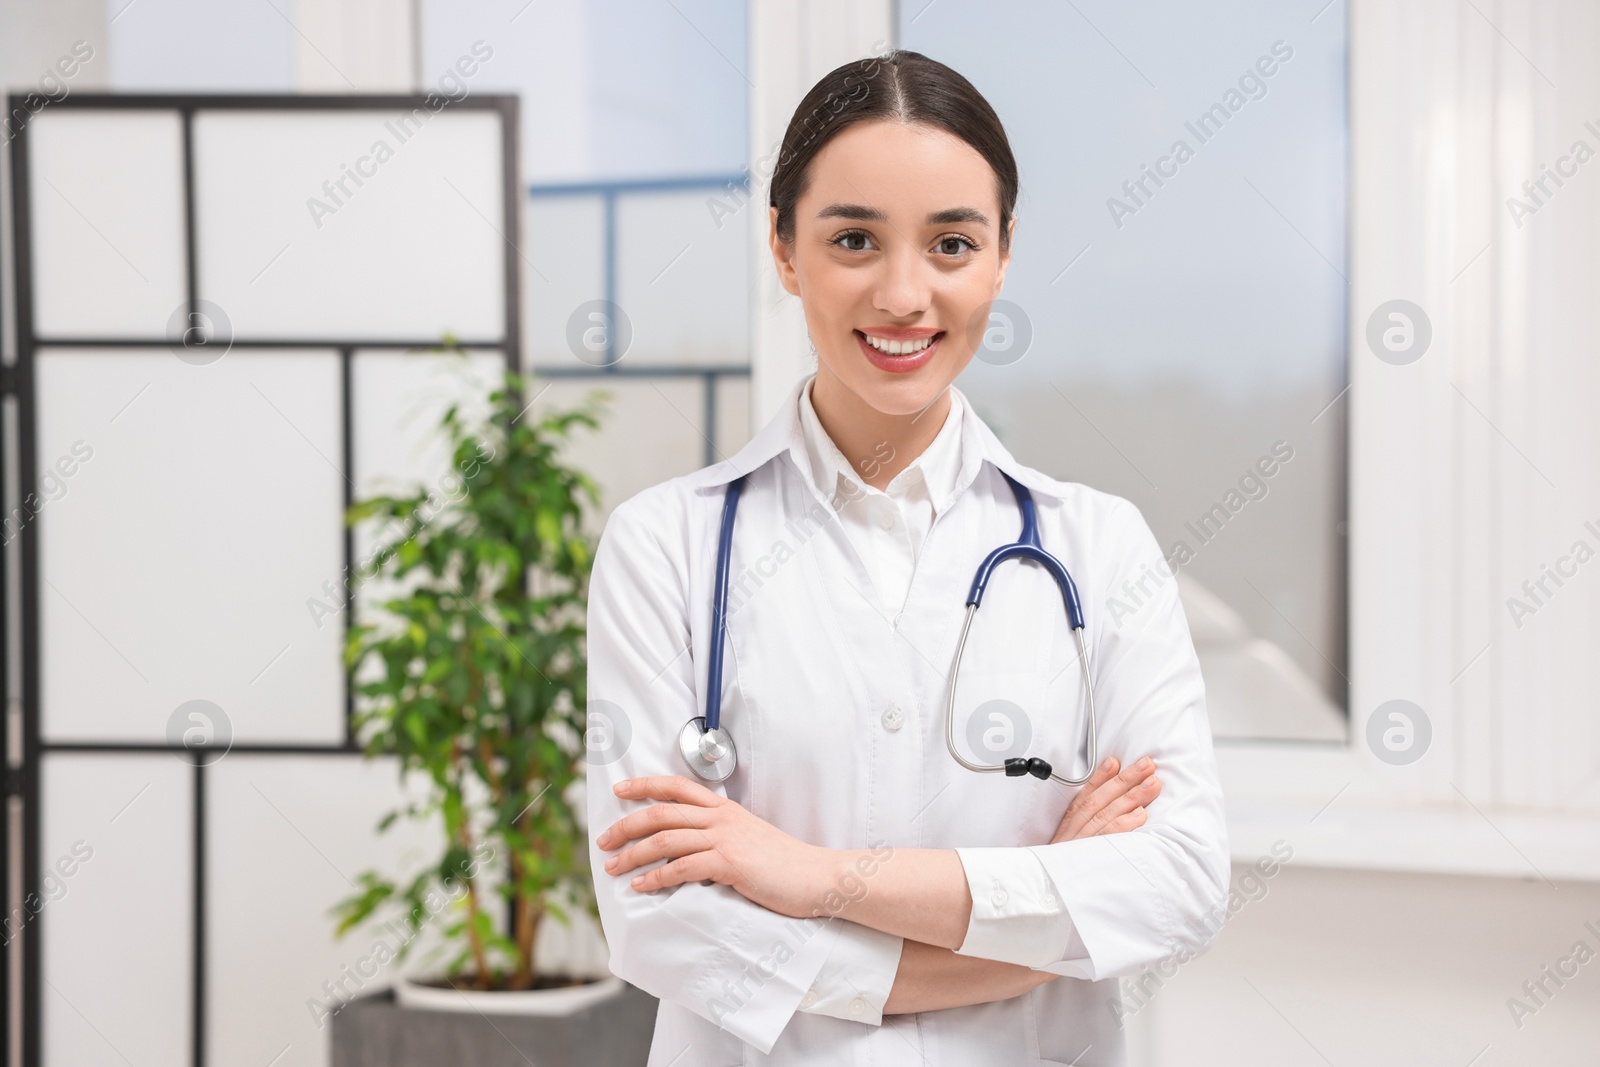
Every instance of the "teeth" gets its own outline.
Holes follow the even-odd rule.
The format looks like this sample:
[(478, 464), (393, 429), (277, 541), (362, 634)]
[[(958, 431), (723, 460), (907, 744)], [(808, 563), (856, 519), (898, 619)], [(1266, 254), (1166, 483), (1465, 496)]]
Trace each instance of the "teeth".
[(937, 335), (914, 341), (895, 341), (882, 339), (863, 333), (868, 344), (881, 351), (893, 355), (906, 355), (921, 351), (932, 344)]

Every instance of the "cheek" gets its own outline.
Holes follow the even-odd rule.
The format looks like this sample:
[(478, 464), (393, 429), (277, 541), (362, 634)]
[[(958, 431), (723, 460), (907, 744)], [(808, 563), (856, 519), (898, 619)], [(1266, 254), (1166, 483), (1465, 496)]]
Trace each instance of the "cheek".
[[(997, 290), (997, 278), (994, 273), (974, 271), (949, 288), (945, 293), (939, 321), (950, 323), (952, 332), (960, 334), (958, 349), (965, 358), (971, 358), (983, 344), (986, 332), (992, 327), (1005, 325), (990, 317), (1000, 297)], [(1011, 305), (1013, 313), (1018, 309)]]
[(870, 302), (869, 273), (835, 262), (823, 252), (801, 264), (800, 277), (803, 298), (820, 319), (849, 320), (854, 308), (863, 302)]
[[(830, 346), (839, 347), (845, 342), (854, 345), (850, 332), (863, 314), (870, 314), (871, 303), (870, 292), (864, 285), (865, 272), (853, 272), (823, 261), (809, 265), (799, 273), (799, 288), (808, 330), (819, 349)], [(853, 348), (846, 347), (844, 351), (853, 352)]]

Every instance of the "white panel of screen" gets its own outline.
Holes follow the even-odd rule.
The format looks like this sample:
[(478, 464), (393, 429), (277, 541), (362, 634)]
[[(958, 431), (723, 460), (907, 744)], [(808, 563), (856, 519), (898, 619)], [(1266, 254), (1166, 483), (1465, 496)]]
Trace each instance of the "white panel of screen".
[(43, 983), (41, 989), (44, 1062), (51, 1067), (109, 1063), (187, 1064), (192, 1026), (192, 811), (194, 770), (182, 754), (51, 754), (43, 756), (39, 910), (29, 921), (43, 923)]
[[(329, 1017), (348, 999), (388, 986), (401, 971), (427, 967), (440, 941), (441, 927), (458, 916), (447, 906), (425, 916), (422, 931), (410, 933), (396, 908), (336, 940), (332, 907), (356, 893), (360, 874), (369, 870), (406, 884), (443, 853), (443, 831), (434, 823), (401, 819), (386, 833), (375, 832), (378, 819), (397, 806), (424, 796), (425, 779), (402, 791), (394, 759), (368, 761), (356, 756), (284, 757), (233, 753), (207, 770), (208, 951), (209, 1063), (324, 1067)], [(403, 946), (416, 954), (403, 965), (392, 958)], [(498, 905), (491, 881), (483, 892)]]
[(505, 232), (501, 128), (498, 112), (481, 110), (430, 111), (418, 110), (242, 111), (197, 111), (194, 123), (199, 296), (222, 310), (235, 336), (256, 339), (431, 340), (445, 335), (499, 343), (504, 329), (504, 244), (516, 236)]
[[(343, 559), (339, 356), (334, 352), (236, 349), (218, 362), (198, 367), (167, 352), (43, 349), (37, 360), (40, 491), (26, 519), (37, 524), (40, 548), (41, 732), (46, 741), (181, 741), (189, 729), (213, 729), (222, 741), (336, 743), (344, 737), (340, 619), (312, 619), (306, 603), (341, 578)], [(209, 702), (199, 720), (191, 714), (195, 700)]]
[(45, 110), (31, 120), (27, 128), (35, 332), (41, 337), (159, 339), (186, 298), (185, 231), (181, 118), (176, 111), (82, 110)]

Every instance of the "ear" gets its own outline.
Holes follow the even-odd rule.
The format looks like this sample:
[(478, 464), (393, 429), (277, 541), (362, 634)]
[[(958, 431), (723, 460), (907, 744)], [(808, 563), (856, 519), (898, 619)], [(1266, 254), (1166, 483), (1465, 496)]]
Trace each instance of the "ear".
[(1003, 287), (1004, 278), (1011, 261), (1015, 230), (1017, 219), (1014, 214), (1008, 223), (1007, 232), (1009, 238), (1006, 249), (1000, 254), (999, 267), (996, 278), (993, 295), (998, 297)]
[(784, 243), (778, 236), (777, 230), (778, 210), (777, 206), (770, 206), (769, 211), (769, 243), (778, 277), (784, 289), (792, 295), (800, 296), (797, 271), (794, 261), (794, 243)]

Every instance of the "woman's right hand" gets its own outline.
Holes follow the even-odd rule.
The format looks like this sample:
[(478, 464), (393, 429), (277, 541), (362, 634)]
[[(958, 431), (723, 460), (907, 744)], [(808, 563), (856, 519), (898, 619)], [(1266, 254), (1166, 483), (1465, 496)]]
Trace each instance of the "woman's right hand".
[(1144, 824), (1147, 814), (1145, 808), (1160, 794), (1161, 782), (1155, 775), (1155, 765), (1148, 756), (1119, 772), (1119, 760), (1109, 756), (1080, 789), (1069, 805), (1050, 843), (1132, 830)]

